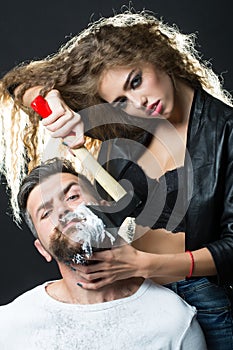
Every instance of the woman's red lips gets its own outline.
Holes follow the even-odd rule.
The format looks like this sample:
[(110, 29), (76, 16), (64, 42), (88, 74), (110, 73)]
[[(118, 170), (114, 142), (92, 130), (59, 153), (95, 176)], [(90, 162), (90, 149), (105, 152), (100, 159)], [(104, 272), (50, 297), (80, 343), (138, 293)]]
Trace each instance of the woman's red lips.
[(147, 107), (146, 111), (149, 116), (155, 116), (161, 113), (162, 109), (162, 104), (160, 100), (152, 104)]

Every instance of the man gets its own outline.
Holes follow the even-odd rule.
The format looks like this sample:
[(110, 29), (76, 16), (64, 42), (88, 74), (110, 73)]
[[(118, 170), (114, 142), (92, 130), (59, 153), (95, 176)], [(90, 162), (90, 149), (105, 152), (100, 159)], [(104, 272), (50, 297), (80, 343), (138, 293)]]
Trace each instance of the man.
[[(92, 231), (92, 236), (97, 232), (82, 203), (96, 203), (99, 199), (90, 183), (82, 176), (77, 174), (70, 162), (54, 159), (34, 169), (23, 181), (18, 198), (21, 209), (26, 221), (36, 237), (35, 246), (48, 262), (54, 258), (57, 262), (62, 278), (59, 280), (47, 282), (25, 293), (7, 305), (0, 307), (0, 350), (69, 349), (83, 349), (87, 350), (104, 349), (112, 350), (125, 349), (129, 350), (182, 349), (189, 349), (202, 350), (206, 349), (204, 338), (196, 319), (196, 311), (175, 294), (169, 290), (150, 281), (139, 278), (133, 278), (116, 282), (97, 290), (87, 290), (80, 287), (82, 278), (79, 268), (79, 264), (88, 261), (83, 254), (85, 243), (90, 253), (99, 239), (102, 243), (104, 248), (110, 248), (117, 239), (107, 232), (98, 232), (98, 236), (93, 237), (88, 236), (88, 232)], [(97, 225), (101, 225), (97, 217)], [(102, 248), (100, 243), (97, 248)]]

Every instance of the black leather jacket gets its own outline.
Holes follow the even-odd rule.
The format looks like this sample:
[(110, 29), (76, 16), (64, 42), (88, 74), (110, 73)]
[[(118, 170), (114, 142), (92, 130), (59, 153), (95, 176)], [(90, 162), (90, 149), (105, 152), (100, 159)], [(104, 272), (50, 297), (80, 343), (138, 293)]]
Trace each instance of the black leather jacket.
[[(197, 90), (195, 94), (192, 107), (188, 129), (184, 184), (186, 189), (183, 201), (190, 201), (185, 216), (186, 250), (194, 250), (206, 247), (210, 250), (216, 265), (218, 276), (218, 283), (228, 285), (233, 283), (233, 109), (222, 102), (214, 98), (203, 90)], [(127, 177), (131, 179), (141, 198), (145, 200), (146, 182), (138, 171), (131, 167), (126, 177), (125, 175), (129, 166), (129, 161), (123, 159), (130, 159), (129, 150), (120, 149), (115, 138), (111, 143), (111, 150), (100, 151), (100, 160), (103, 165), (104, 158), (113, 159), (114, 145), (118, 148), (117, 152), (118, 156), (122, 160), (113, 161), (113, 165), (108, 169), (115, 178), (119, 179)], [(155, 197), (159, 194), (154, 184), (149, 191)], [(154, 205), (152, 215), (156, 217), (156, 209)], [(187, 161), (190, 156), (191, 164)]]
[(221, 284), (233, 282), (233, 109), (203, 91), (197, 91), (193, 104), (192, 112), (190, 118), (187, 144), (187, 148), (192, 161), (193, 171), (193, 191), (192, 196), (186, 216), (186, 249), (193, 250), (203, 247), (207, 247), (210, 251), (212, 255), (216, 265), (218, 276), (218, 280)]

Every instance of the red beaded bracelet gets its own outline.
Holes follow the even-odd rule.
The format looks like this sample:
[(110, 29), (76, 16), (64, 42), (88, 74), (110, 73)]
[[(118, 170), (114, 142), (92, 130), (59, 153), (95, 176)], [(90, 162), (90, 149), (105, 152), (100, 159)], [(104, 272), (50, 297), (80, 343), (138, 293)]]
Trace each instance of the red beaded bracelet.
[(194, 267), (194, 259), (193, 255), (191, 251), (187, 250), (186, 253), (188, 253), (190, 256), (191, 262), (189, 274), (185, 277), (187, 278), (191, 278), (193, 273)]

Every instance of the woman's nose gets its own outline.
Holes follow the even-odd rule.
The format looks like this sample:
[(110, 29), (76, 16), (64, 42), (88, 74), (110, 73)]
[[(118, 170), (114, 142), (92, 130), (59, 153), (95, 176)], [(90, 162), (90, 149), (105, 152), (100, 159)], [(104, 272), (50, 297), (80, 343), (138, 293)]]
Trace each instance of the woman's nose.
[(137, 94), (133, 94), (132, 92), (130, 99), (131, 102), (135, 108), (139, 109), (143, 107), (146, 107), (147, 103), (147, 99), (146, 96)]

